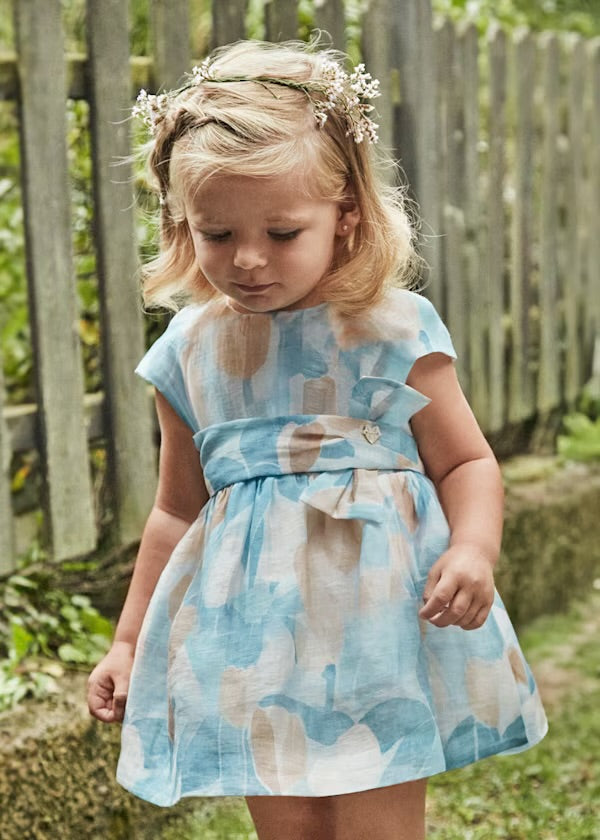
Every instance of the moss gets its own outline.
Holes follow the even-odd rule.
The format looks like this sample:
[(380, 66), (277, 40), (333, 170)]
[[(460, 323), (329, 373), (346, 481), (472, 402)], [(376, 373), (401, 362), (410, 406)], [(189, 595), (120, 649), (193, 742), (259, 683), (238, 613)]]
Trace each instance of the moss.
[(508, 462), (504, 467), (505, 478), (511, 476), (506, 485), (506, 513), (502, 555), (496, 573), (497, 586), (516, 625), (521, 626), (537, 616), (566, 610), (572, 599), (588, 593), (593, 580), (600, 572), (600, 551), (598, 545), (597, 529), (600, 506), (600, 466), (556, 462), (553, 469), (536, 464), (542, 475), (534, 480), (524, 481), (514, 472), (514, 463)]
[(14, 712), (0, 716), (0, 836), (5, 840), (46, 840), (57, 837), (67, 840), (143, 840), (160, 836), (161, 828), (184, 820), (195, 805), (189, 800), (172, 809), (161, 809), (135, 798), (115, 783), (114, 774), (119, 747), (120, 727), (104, 726), (90, 719), (84, 703), (86, 675), (70, 674), (61, 682), (62, 696), (40, 703), (27, 703)]

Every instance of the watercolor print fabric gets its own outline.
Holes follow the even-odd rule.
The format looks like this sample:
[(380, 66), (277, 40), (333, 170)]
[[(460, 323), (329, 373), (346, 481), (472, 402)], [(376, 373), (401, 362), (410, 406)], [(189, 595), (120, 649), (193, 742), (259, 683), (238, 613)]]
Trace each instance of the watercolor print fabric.
[(393, 289), (382, 304), (360, 319), (340, 317), (326, 304), (302, 310), (242, 315), (220, 302), (190, 306), (178, 313), (137, 369), (163, 393), (190, 427), (211, 497), (175, 550), (157, 585), (139, 639), (126, 709), (117, 779), (136, 795), (163, 806), (190, 795), (331, 795), (383, 786), (431, 775), (493, 754), (524, 751), (542, 738), (547, 726), (536, 686), (499, 595), (484, 626), (474, 631), (435, 627), (417, 618), (428, 570), (448, 545), (449, 529), (433, 484), (425, 473), (408, 421), (430, 401), (404, 382), (417, 357), (436, 351), (456, 358), (448, 332), (431, 304), (416, 293)]

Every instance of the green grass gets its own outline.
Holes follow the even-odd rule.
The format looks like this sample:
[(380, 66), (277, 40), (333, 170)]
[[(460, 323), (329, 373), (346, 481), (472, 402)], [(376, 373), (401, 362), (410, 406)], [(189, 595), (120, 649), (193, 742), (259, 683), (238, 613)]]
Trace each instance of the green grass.
[(600, 597), (596, 594), (587, 604), (576, 606), (568, 614), (543, 617), (533, 622), (521, 635), (522, 647), (534, 669), (537, 663), (551, 661), (566, 672), (568, 687), (561, 699), (547, 707), (551, 727), (545, 739), (530, 751), (514, 756), (494, 757), (454, 772), (433, 778), (429, 787), (429, 806), (430, 840), (490, 840), (495, 837), (513, 840), (598, 840), (600, 833), (598, 806), (600, 799), (600, 679), (600, 646), (597, 641), (599, 621), (586, 629), (586, 621), (600, 613)]
[[(600, 821), (597, 816), (600, 790), (600, 646), (597, 642), (600, 617), (600, 594), (595, 593), (590, 600), (571, 609), (570, 613), (539, 618), (521, 633), (521, 644), (535, 671), (536, 664), (551, 661), (557, 668), (566, 670), (567, 689), (562, 697), (547, 707), (551, 728), (545, 739), (533, 749), (518, 755), (490, 758), (459, 770), (432, 778), (429, 787), (428, 808), (429, 840), (583, 840), (600, 840)], [(161, 840), (257, 840), (243, 799), (225, 798), (204, 801), (191, 820), (175, 825), (162, 835)]]

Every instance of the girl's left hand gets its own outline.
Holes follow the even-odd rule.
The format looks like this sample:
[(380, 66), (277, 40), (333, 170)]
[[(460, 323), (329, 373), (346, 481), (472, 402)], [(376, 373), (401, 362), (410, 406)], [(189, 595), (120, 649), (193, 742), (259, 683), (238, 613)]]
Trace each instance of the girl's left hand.
[(477, 547), (467, 544), (455, 544), (442, 554), (430, 570), (424, 592), (424, 605), (419, 612), (419, 617), (429, 621), (437, 627), (443, 627), (454, 625), (466, 630), (476, 629), (482, 626), (488, 615), (494, 600), (493, 563)]

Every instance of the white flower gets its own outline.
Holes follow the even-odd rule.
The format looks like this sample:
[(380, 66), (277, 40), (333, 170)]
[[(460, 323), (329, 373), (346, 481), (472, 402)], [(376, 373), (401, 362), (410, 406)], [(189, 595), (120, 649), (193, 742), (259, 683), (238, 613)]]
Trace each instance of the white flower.
[(131, 115), (141, 118), (154, 136), (158, 125), (164, 118), (173, 99), (184, 91), (208, 81), (213, 83), (248, 82), (286, 86), (304, 92), (311, 102), (317, 124), (323, 128), (330, 112), (335, 109), (344, 115), (347, 125), (347, 136), (353, 136), (356, 143), (362, 143), (366, 135), (370, 143), (376, 143), (378, 139), (376, 130), (378, 126), (367, 115), (374, 107), (363, 101), (380, 96), (379, 81), (371, 77), (363, 63), (359, 63), (349, 75), (337, 62), (326, 59), (322, 61), (320, 77), (303, 82), (279, 77), (258, 76), (254, 77), (219, 77), (214, 74), (211, 56), (194, 66), (186, 84), (178, 90), (154, 96), (141, 89)]

